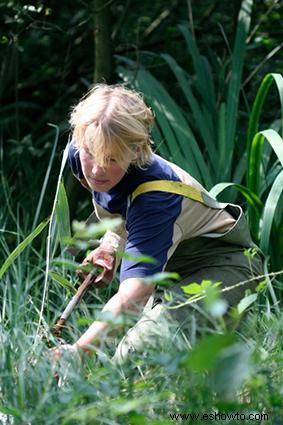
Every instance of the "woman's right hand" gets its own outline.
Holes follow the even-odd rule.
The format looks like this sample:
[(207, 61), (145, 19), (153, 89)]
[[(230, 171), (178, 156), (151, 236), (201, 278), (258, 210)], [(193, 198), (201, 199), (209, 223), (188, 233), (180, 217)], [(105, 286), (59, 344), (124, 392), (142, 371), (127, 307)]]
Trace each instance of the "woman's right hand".
[[(93, 285), (99, 288), (105, 287), (106, 285), (112, 281), (114, 273), (115, 265), (115, 251), (110, 245), (106, 244), (102, 244), (97, 248), (89, 253), (85, 259), (83, 260), (82, 265), (85, 266), (91, 264), (95, 266), (99, 266), (103, 268), (102, 272), (98, 275), (94, 276)], [(81, 280), (85, 279), (88, 273), (84, 272), (79, 272), (79, 276)]]

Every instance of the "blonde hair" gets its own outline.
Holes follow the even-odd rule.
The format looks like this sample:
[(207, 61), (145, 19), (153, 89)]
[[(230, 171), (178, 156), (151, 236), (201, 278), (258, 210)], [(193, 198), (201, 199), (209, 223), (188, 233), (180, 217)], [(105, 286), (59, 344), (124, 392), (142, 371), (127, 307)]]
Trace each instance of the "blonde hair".
[(75, 147), (87, 149), (94, 158), (96, 162), (102, 167), (107, 167), (110, 161), (113, 157), (122, 168), (126, 168), (129, 161), (137, 166), (141, 168), (150, 162), (151, 150), (150, 128), (152, 127), (154, 118), (151, 109), (147, 107), (141, 95), (121, 85), (112, 85), (98, 84), (91, 89), (89, 93), (74, 107), (69, 120), (73, 130), (73, 136)]

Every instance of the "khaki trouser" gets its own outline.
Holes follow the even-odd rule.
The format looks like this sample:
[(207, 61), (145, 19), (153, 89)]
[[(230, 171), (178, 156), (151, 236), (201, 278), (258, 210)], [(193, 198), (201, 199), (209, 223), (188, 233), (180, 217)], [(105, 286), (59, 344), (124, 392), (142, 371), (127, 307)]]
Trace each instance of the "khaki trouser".
[(175, 334), (175, 339), (172, 330), (173, 321), (165, 306), (161, 303), (156, 303), (152, 309), (151, 307), (154, 300), (151, 296), (146, 306), (141, 319), (131, 328), (127, 332), (120, 342), (113, 357), (113, 361), (118, 364), (121, 364), (126, 361), (131, 353), (136, 352), (141, 353), (145, 353), (149, 350), (154, 348), (161, 347), (166, 348), (167, 344), (170, 344), (174, 343), (178, 345), (180, 344), (180, 340), (179, 335)]
[[(183, 347), (188, 346), (195, 316), (200, 316), (192, 305), (186, 305), (177, 309), (168, 309), (162, 302), (162, 295), (160, 295), (160, 302), (156, 303), (153, 297), (150, 298), (145, 308), (141, 319), (128, 331), (119, 344), (115, 353), (113, 360), (119, 364), (123, 363), (131, 353), (136, 352), (143, 353), (151, 349), (165, 349), (170, 346)], [(179, 300), (184, 301), (185, 297), (181, 286), (191, 283), (200, 283), (204, 280), (210, 280), (216, 282), (222, 281), (221, 288), (233, 287), (235, 284), (251, 279), (248, 283), (226, 291), (222, 295), (229, 306), (236, 306), (244, 296), (246, 289), (250, 289), (253, 293), (259, 281), (257, 279), (253, 280), (252, 278), (262, 274), (262, 262), (261, 258), (258, 254), (251, 258), (244, 256), (242, 249), (233, 251), (229, 248), (227, 254), (222, 256), (222, 266), (218, 263), (207, 267), (203, 267), (188, 274), (187, 277), (170, 289), (173, 296), (173, 300)], [(209, 250), (218, 242), (212, 241), (209, 245)], [(154, 296), (159, 299), (158, 293)]]

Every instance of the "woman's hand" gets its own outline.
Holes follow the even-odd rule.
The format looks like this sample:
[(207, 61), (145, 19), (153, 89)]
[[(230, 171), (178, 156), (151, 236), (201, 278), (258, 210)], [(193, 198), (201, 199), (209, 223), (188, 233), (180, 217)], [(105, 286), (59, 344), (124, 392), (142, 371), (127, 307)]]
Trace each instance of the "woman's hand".
[(79, 371), (83, 360), (82, 355), (83, 351), (78, 349), (76, 345), (67, 344), (63, 344), (52, 348), (45, 354), (48, 358), (51, 363), (52, 369), (54, 374), (54, 378), (56, 381), (58, 386), (61, 387), (72, 375), (74, 370)]
[(49, 349), (48, 351), (48, 355), (52, 361), (58, 362), (63, 355), (72, 356), (78, 358), (79, 354), (78, 349), (75, 345), (67, 344), (63, 344)]
[[(112, 281), (114, 273), (115, 265), (115, 250), (110, 245), (106, 244), (102, 244), (97, 248), (95, 250), (91, 251), (89, 255), (83, 260), (82, 265), (85, 266), (91, 264), (95, 266), (99, 266), (103, 268), (103, 270), (98, 276), (94, 276), (93, 285), (100, 288), (105, 287), (108, 283)], [(80, 279), (84, 280), (88, 273), (84, 272), (79, 272)]]

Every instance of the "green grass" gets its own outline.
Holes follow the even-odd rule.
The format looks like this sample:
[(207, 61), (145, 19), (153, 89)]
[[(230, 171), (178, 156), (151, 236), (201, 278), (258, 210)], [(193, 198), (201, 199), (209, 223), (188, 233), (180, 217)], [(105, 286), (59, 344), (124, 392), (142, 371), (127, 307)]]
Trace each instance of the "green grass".
[[(215, 414), (219, 411), (222, 415), (235, 414), (268, 414), (268, 420), (259, 423), (281, 423), (283, 406), (282, 399), (282, 328), (283, 316), (281, 312), (276, 313), (273, 306), (263, 291), (251, 305), (246, 301), (246, 316), (237, 327), (239, 316), (234, 314), (235, 328), (227, 328), (220, 317), (212, 317), (209, 305), (198, 301), (199, 309), (209, 318), (201, 324), (192, 319), (188, 340), (181, 344), (175, 344), (173, 339), (148, 351), (148, 356), (133, 354), (125, 365), (119, 367), (111, 361), (115, 345), (107, 338), (97, 354), (81, 363), (76, 357), (64, 357), (55, 365), (46, 354), (49, 346), (57, 343), (50, 331), (58, 316), (69, 300), (74, 286), (78, 284), (74, 271), (61, 252), (62, 247), (49, 257), (49, 272), (58, 273), (71, 283), (71, 287), (62, 286), (60, 281), (48, 279), (48, 291), (43, 292), (46, 273), (46, 241), (48, 234), (45, 227), (41, 234), (42, 243), (35, 252), (32, 248), (37, 239), (23, 237), (24, 230), (19, 231), (19, 239), (24, 238), (25, 248), (14, 252), (5, 241), (5, 232), (1, 243), (8, 259), (12, 259), (2, 276), (0, 291), (0, 410), (2, 423), (21, 424), (119, 424), (136, 424), (140, 425), (181, 423), (185, 421), (172, 419), (169, 414)], [(97, 315), (103, 303), (110, 295), (111, 288), (101, 292), (97, 290), (88, 295), (72, 315), (68, 328), (63, 335), (68, 343), (74, 342), (87, 326)], [(187, 297), (201, 294), (201, 287), (187, 288)], [(239, 420), (217, 419), (218, 424), (238, 424)], [(51, 248), (54, 241), (63, 242), (60, 231), (51, 239)], [(60, 373), (60, 386), (56, 381), (55, 372)], [(172, 323), (172, 336), (177, 331)], [(248, 419), (240, 422), (248, 425)], [(58, 191), (63, 190), (60, 182)], [(199, 420), (188, 422), (198, 424)]]
[[(1, 288), (0, 365), (0, 411), (15, 424), (142, 424), (171, 424), (170, 413), (210, 413), (216, 410), (226, 414), (236, 412), (247, 414), (251, 412), (267, 413), (270, 420), (262, 423), (281, 423), (282, 413), (282, 313), (276, 315), (263, 304), (257, 303), (249, 313), (237, 331), (230, 332), (221, 328), (216, 332), (210, 324), (209, 335), (203, 331), (190, 344), (191, 348), (170, 346), (157, 347), (149, 353), (148, 357), (133, 355), (129, 363), (120, 368), (111, 363), (111, 349), (104, 347), (103, 352), (79, 365), (74, 358), (64, 359), (55, 366), (46, 356), (47, 342), (56, 343), (49, 330), (56, 319), (56, 314), (68, 300), (67, 292), (58, 285), (52, 283), (38, 338), (35, 338), (42, 296), (42, 280), (44, 272), (39, 267), (29, 276), (18, 276), (16, 281), (12, 268), (7, 272)], [(82, 317), (93, 318), (102, 301), (97, 295), (89, 296), (87, 303), (83, 302), (70, 322), (70, 328), (64, 337), (71, 343), (87, 324), (80, 324)], [(57, 370), (63, 381), (59, 388), (54, 376)], [(220, 424), (240, 423), (218, 420)]]

